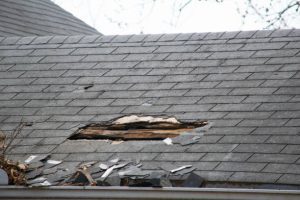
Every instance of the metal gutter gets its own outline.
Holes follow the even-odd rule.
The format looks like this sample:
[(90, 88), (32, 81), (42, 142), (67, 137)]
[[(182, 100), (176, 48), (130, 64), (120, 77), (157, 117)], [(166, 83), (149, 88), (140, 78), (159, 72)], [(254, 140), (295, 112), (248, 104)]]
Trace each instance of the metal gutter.
[(144, 188), (122, 187), (103, 187), (91, 186), (87, 187), (73, 186), (39, 187), (32, 188), (12, 186), (0, 186), (0, 199), (57, 199), (55, 200), (64, 199), (138, 199), (143, 200), (158, 199), (183, 199), (188, 200), (192, 199), (221, 200), (262, 200), (300, 200), (300, 190), (280, 190), (258, 189), (242, 189), (220, 188)]

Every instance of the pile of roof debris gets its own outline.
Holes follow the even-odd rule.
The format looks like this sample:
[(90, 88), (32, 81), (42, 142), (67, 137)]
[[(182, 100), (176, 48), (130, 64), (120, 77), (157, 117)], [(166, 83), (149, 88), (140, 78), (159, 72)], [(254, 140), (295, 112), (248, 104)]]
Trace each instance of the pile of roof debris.
[(162, 171), (157, 171), (141, 170), (142, 162), (138, 161), (122, 160), (117, 158), (106, 162), (90, 162), (84, 163), (78, 166), (77, 170), (73, 170), (63, 167), (59, 167), (62, 161), (50, 159), (51, 155), (30, 155), (24, 162), (24, 164), (16, 163), (6, 160), (5, 166), (1, 161), (1, 166), (4, 170), (0, 171), (0, 181), (1, 185), (6, 185), (11, 184), (15, 185), (40, 186), (112, 186), (123, 186), (146, 187), (200, 187), (204, 180), (199, 176), (193, 173), (196, 168), (192, 167), (192, 165), (178, 166), (180, 167), (161, 166)]
[(141, 161), (123, 160), (118, 158), (105, 162), (96, 162), (96, 161), (84, 163), (78, 166), (76, 170), (69, 170), (71, 169), (57, 166), (63, 162), (56, 160), (51, 160), (49, 155), (30, 155), (25, 161), (27, 167), (26, 171), (27, 185), (32, 186), (55, 186), (59, 185), (68, 186), (121, 186), (148, 187), (200, 187), (204, 180), (199, 176), (193, 173), (196, 168), (192, 167), (192, 165), (188, 165), (176, 167), (166, 167), (162, 166), (162, 171), (150, 171), (141, 169), (142, 165)]

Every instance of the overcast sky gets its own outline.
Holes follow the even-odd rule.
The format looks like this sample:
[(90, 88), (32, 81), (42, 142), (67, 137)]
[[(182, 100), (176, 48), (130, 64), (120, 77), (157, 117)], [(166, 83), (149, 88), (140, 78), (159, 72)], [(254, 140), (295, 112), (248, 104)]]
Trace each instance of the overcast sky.
[[(216, 2), (216, 0), (160, 0), (53, 0), (54, 2), (95, 28), (100, 32), (104, 34), (128, 34), (151, 33), (162, 33), (207, 32), (264, 29), (267, 25), (264, 18), (254, 14), (253, 10), (244, 21), (241, 15), (248, 9), (247, 0), (225, 0), (221, 3)], [(300, 14), (294, 9), (287, 13), (287, 26), (283, 28), (300, 28)], [(292, 0), (273, 0), (273, 5), (270, 12), (275, 12), (280, 10)], [(259, 7), (267, 6), (271, 0), (251, 0)]]

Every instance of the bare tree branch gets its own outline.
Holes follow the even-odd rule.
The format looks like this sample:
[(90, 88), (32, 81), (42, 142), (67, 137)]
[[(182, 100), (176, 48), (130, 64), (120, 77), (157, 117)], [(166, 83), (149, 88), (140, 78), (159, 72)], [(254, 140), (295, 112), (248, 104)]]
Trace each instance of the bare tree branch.
[(297, 15), (299, 10), (300, 5), (300, 1), (298, 0), (292, 0), (288, 3), (281, 10), (274, 12), (270, 12), (273, 10), (274, 4), (273, 4), (275, 0), (270, 0), (270, 2), (268, 6), (258, 7), (253, 3), (253, 0), (248, 0), (248, 7), (243, 16), (242, 16), (244, 19), (249, 16), (251, 12), (250, 13), (251, 9), (254, 13), (254, 14), (261, 18), (261, 20), (265, 22), (267, 25), (263, 28), (267, 29), (272, 28), (276, 28), (289, 27), (289, 24), (287, 23), (286, 14), (287, 13), (295, 8), (295, 15)]
[(179, 8), (179, 10), (180, 12), (194, 0), (188, 0), (188, 1), (184, 3), (184, 5)]
[(5, 155), (6, 151), (9, 150), (9, 149), (12, 144), (12, 143), (17, 137), (21, 132), (21, 131), (26, 124), (26, 122), (25, 124), (22, 120), (19, 125), (18, 123), (18, 126), (14, 129), (10, 139), (8, 143), (4, 148), (2, 152), (3, 155)]

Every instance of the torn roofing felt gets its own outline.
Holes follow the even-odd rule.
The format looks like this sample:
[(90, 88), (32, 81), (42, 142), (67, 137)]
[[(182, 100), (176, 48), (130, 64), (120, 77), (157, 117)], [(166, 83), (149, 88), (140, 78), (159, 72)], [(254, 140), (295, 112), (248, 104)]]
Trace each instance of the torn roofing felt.
[(186, 132), (192, 131), (197, 128), (202, 127), (208, 124), (206, 121), (184, 122), (179, 121), (175, 118), (162, 117), (142, 116), (130, 115), (132, 116), (125, 116), (112, 121), (112, 122), (93, 124), (88, 125), (79, 129), (76, 133), (72, 135), (69, 139), (100, 139), (121, 140), (125, 141), (130, 140), (158, 140), (175, 137)]
[[(178, 166), (191, 165), (196, 168), (193, 172), (210, 181), (220, 181), (283, 184), (300, 184), (299, 151), (300, 147), (299, 132), (299, 98), (300, 30), (286, 30), (180, 34), (104, 36), (68, 36), (62, 41), (56, 36), (48, 37), (46, 42), (41, 36), (21, 44), (25, 39), (21, 37), (0, 38), (0, 117), (1, 129), (8, 134), (22, 121), (32, 122), (32, 126), (26, 126), (7, 155), (16, 160), (25, 160), (29, 155), (51, 154), (53, 160), (63, 160), (59, 167), (74, 168), (84, 162), (94, 161), (105, 162), (115, 158), (140, 160), (143, 164), (142, 170), (160, 171), (160, 166), (165, 165)], [(178, 141), (169, 146), (164, 141), (127, 141), (117, 144), (102, 140), (67, 140), (80, 127), (95, 123), (104, 122), (125, 115), (161, 116), (159, 115), (173, 116), (182, 121), (201, 120), (208, 121), (211, 125), (195, 143), (183, 145)], [(195, 138), (193, 133), (181, 136), (180, 142)]]
[[(0, 36), (4, 37), (15, 36), (38, 36), (61, 35), (88, 35), (101, 34), (93, 28), (86, 24), (82, 21), (75, 17), (70, 13), (61, 8), (50, 0), (28, 0), (24, 1), (14, 0), (0, 0)], [(28, 37), (27, 40), (31, 40)]]

